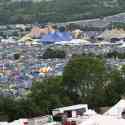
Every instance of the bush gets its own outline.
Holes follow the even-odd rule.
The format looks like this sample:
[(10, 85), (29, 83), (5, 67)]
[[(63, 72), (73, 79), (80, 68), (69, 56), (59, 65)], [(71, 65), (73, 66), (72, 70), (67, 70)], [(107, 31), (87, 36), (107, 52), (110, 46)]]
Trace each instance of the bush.
[(106, 58), (114, 58), (125, 59), (125, 53), (113, 52), (109, 53), (106, 55)]
[(17, 60), (20, 58), (20, 54), (16, 53), (15, 55), (14, 53), (14, 59)]
[(45, 59), (52, 58), (65, 58), (65, 52), (62, 50), (55, 50), (48, 48), (43, 55), (44, 60)]

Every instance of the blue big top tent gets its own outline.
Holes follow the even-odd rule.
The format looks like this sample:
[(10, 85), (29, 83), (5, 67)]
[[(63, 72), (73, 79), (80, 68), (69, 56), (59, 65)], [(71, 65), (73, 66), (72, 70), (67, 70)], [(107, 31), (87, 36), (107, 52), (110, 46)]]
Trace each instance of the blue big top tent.
[(54, 43), (55, 42), (68, 41), (72, 40), (72, 35), (68, 32), (49, 32), (49, 33), (41, 38), (41, 42), (45, 44)]

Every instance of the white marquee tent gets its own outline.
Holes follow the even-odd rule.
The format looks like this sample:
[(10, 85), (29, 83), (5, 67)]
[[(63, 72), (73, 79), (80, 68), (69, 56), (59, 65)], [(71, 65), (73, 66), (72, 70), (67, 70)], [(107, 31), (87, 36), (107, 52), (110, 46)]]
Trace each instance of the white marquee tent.
[(120, 119), (114, 118), (110, 116), (105, 116), (98, 115), (94, 116), (87, 120), (82, 122), (80, 125), (125, 125), (125, 120), (124, 119)]
[(106, 115), (111, 116), (117, 118), (121, 118), (121, 115), (122, 113), (125, 109), (125, 100), (123, 99), (120, 100), (120, 101), (111, 108), (105, 113), (103, 114)]

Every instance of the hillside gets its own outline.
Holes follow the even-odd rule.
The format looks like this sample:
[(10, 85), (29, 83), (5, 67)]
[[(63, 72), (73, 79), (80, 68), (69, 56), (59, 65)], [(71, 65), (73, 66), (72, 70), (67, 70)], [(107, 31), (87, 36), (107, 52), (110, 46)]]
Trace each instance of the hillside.
[(17, 2), (12, 2), (8, 0), (0, 0), (0, 23), (32, 23), (37, 21), (42, 22), (58, 22), (71, 21), (83, 19), (89, 19), (98, 17), (102, 17), (115, 14), (122, 12), (125, 12), (125, 0), (81, 0), (44, 0), (41, 2), (33, 2), (29, 0), (26, 2), (24, 2), (21, 0), (22, 2), (19, 2), (19, 0), (13, 0)]

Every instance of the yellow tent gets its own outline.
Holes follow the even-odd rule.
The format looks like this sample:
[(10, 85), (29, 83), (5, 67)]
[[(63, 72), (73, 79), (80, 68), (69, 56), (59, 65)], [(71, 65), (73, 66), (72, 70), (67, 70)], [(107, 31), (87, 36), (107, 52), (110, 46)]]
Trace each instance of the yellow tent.
[(22, 42), (32, 42), (33, 40), (28, 33), (27, 35), (22, 38), (19, 40), (17, 41)]

